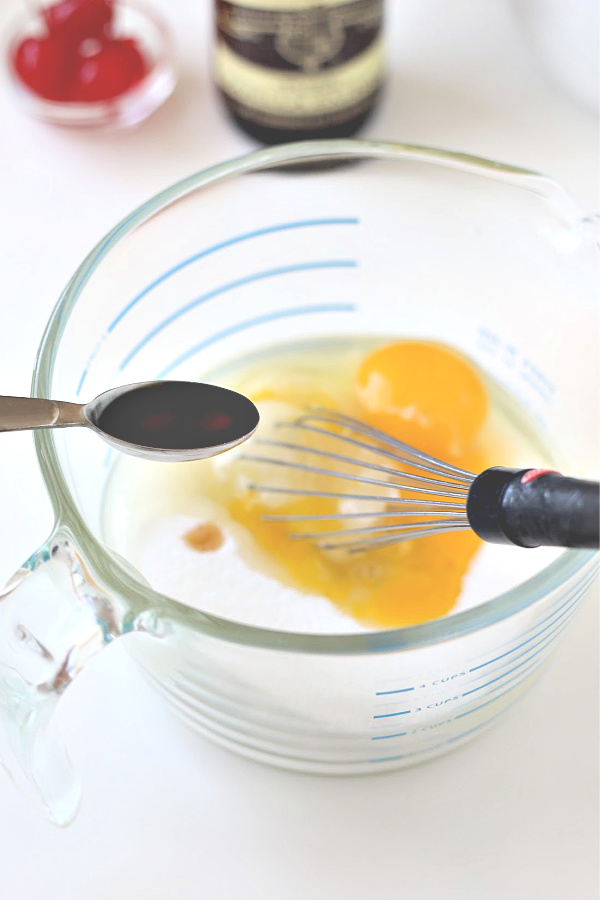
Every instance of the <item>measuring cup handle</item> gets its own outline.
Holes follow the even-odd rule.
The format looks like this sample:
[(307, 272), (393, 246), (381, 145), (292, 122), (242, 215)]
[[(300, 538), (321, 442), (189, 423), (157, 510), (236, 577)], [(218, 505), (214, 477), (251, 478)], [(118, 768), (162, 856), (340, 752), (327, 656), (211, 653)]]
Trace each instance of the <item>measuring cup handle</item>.
[(77, 813), (81, 790), (54, 719), (55, 708), (61, 695), (87, 662), (116, 637), (138, 628), (146, 630), (124, 606), (122, 598), (111, 599), (92, 579), (71, 537), (57, 531), (27, 562), (0, 592), (0, 760), (19, 787), (41, 804), (51, 819), (59, 825), (67, 825)]

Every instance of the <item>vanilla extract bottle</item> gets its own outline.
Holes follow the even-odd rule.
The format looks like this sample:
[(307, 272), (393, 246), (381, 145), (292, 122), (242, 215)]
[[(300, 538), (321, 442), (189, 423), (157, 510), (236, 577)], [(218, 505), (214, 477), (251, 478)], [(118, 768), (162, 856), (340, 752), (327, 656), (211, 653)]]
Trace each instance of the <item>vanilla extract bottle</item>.
[(264, 143), (271, 144), (294, 140), (351, 136), (359, 130), (375, 107), (382, 85), (384, 73), (383, 28), (383, 0), (216, 0), (217, 37), (214, 63), (216, 84), (232, 117), (244, 131)]

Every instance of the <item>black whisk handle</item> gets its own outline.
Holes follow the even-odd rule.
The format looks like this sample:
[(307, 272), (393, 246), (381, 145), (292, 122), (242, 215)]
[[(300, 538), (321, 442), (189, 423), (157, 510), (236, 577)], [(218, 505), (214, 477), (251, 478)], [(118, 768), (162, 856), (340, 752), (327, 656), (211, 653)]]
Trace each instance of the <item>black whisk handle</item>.
[(514, 544), (522, 547), (551, 546), (586, 548), (599, 548), (600, 485), (596, 482), (563, 476), (556, 472), (543, 469), (517, 469), (493, 467), (478, 475), (470, 489), (467, 502), (467, 516), (472, 529), (483, 539), (489, 542)]

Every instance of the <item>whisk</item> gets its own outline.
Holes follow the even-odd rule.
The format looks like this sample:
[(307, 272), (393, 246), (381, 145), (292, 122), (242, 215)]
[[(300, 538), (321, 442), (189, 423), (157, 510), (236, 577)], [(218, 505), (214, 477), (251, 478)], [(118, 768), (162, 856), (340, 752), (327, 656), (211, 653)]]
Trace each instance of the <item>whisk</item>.
[[(485, 541), (526, 547), (549, 546), (592, 548), (599, 547), (600, 485), (596, 482), (567, 477), (548, 469), (491, 467), (477, 475), (433, 457), (351, 417), (333, 410), (316, 410), (291, 421), (278, 423), (278, 430), (299, 436), (297, 440), (254, 439), (254, 446), (259, 445), (276, 453), (243, 453), (243, 459), (270, 466), (289, 468), (304, 473), (312, 483), (306, 488), (250, 483), (250, 490), (301, 498), (316, 497), (365, 504), (365, 510), (322, 514), (266, 514), (263, 519), (291, 524), (315, 522), (315, 530), (290, 533), (291, 538), (314, 541), (324, 550), (343, 548), (352, 553), (431, 535), (471, 529)], [(340, 485), (362, 485), (367, 492), (317, 490), (313, 475), (339, 479)], [(301, 458), (284, 459), (281, 451), (290, 452)], [(383, 501), (384, 510), (368, 508)], [(319, 530), (319, 523), (328, 523), (328, 531)], [(316, 447), (307, 442), (310, 438), (318, 437)]]

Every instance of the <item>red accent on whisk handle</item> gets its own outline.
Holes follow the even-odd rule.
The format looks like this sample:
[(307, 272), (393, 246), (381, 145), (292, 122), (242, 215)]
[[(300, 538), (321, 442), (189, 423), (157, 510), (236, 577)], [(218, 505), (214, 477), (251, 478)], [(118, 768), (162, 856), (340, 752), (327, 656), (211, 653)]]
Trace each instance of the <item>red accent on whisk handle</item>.
[(564, 476), (547, 470), (517, 469), (494, 467), (483, 471), (475, 480), (470, 489), (467, 502), (467, 516), (472, 529), (484, 540), (495, 543), (511, 543), (522, 547), (555, 546), (595, 549), (599, 547), (600, 501), (600, 487), (599, 483)]

